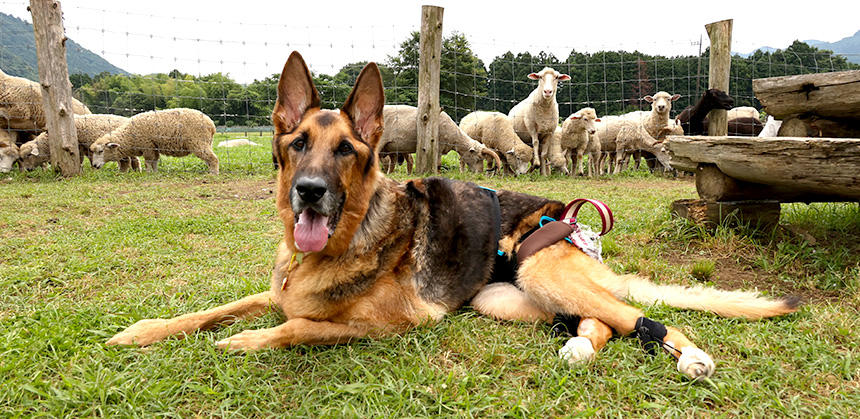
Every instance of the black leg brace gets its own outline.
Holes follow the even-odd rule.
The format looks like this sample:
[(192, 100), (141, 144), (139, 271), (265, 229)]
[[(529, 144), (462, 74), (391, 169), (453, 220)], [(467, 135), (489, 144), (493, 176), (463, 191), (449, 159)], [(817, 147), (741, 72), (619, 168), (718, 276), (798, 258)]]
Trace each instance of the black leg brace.
[(664, 339), (667, 333), (666, 327), (661, 323), (645, 317), (641, 317), (637, 319), (635, 326), (634, 335), (639, 338), (646, 351), (652, 355), (656, 355), (660, 348), (664, 347)]

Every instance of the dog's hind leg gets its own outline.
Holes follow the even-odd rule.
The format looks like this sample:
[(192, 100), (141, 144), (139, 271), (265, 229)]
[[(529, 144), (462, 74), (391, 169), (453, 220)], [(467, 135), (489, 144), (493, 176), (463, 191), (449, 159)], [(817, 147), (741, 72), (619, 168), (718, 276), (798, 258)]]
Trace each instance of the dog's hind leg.
[(216, 343), (220, 349), (249, 351), (267, 348), (276, 348), (303, 344), (312, 345), (328, 345), (348, 342), (352, 340), (370, 335), (381, 335), (386, 329), (391, 329), (390, 325), (386, 325), (381, 328), (374, 328), (366, 325), (337, 323), (326, 321), (318, 321), (302, 318), (293, 318), (278, 326), (271, 328), (255, 330), (246, 330)]
[[(552, 322), (556, 313), (545, 311), (541, 306), (530, 300), (526, 294), (511, 283), (500, 282), (485, 285), (472, 300), (471, 304), (479, 313), (501, 320), (516, 320), (530, 322), (539, 321)], [(596, 318), (585, 318), (580, 321), (576, 331), (577, 336), (569, 340), (559, 353), (560, 357), (572, 364), (592, 359), (595, 353), (604, 347), (613, 334), (610, 327)]]
[[(543, 249), (523, 261), (518, 270), (518, 285), (527, 293), (529, 298), (547, 311), (595, 318), (607, 324), (620, 334), (627, 335), (636, 331), (639, 319), (644, 317), (642, 311), (621, 301), (600, 284), (607, 283), (618, 283), (621, 279), (606, 266), (586, 255), (578, 249), (565, 242), (560, 242)], [(678, 359), (678, 370), (694, 379), (712, 375), (714, 368), (714, 363), (708, 355), (699, 349), (677, 329), (666, 326), (665, 335), (656, 337), (661, 338), (665, 348)]]
[(132, 345), (145, 346), (172, 336), (183, 336), (197, 330), (210, 328), (220, 324), (229, 324), (239, 319), (248, 319), (257, 317), (265, 313), (270, 307), (274, 307), (270, 292), (266, 291), (261, 293), (249, 296), (222, 306), (203, 311), (183, 315), (169, 319), (147, 319), (141, 320), (130, 326), (107, 341), (107, 345)]

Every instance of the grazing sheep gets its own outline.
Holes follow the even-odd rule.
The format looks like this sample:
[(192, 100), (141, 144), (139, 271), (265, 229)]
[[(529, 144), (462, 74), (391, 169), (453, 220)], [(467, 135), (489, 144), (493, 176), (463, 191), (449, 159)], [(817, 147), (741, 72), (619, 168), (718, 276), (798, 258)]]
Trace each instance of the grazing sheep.
[[(669, 115), (674, 101), (680, 98), (679, 94), (672, 95), (661, 90), (652, 96), (642, 98), (651, 103), (651, 111), (637, 111), (613, 117), (603, 117), (601, 123), (594, 123), (601, 142), (602, 153), (605, 153), (601, 157), (601, 167), (608, 158), (608, 172), (618, 173), (620, 169), (612, 167), (614, 162), (626, 161), (634, 150), (624, 147), (627, 145), (648, 143), (656, 138), (662, 129), (669, 125)], [(641, 139), (646, 138), (637, 131), (629, 128), (625, 132), (631, 137), (625, 140), (625, 146), (619, 146), (616, 142), (616, 138), (621, 128), (627, 126), (630, 122), (643, 128), (650, 138), (646, 141)]]
[(539, 81), (538, 86), (530, 93), (528, 97), (513, 107), (509, 112), (508, 116), (511, 120), (515, 131), (522, 140), (533, 147), (533, 165), (541, 167), (541, 174), (548, 174), (549, 168), (545, 165), (541, 166), (543, 159), (548, 164), (549, 154), (548, 147), (541, 148), (541, 142), (549, 140), (558, 124), (559, 113), (556, 98), (558, 81), (570, 80), (570, 75), (562, 74), (549, 67), (546, 67), (537, 73), (530, 73), (527, 78)]
[[(655, 156), (665, 167), (669, 168), (668, 163), (669, 157), (663, 149), (662, 144), (647, 131), (645, 127), (633, 121), (623, 121), (616, 136), (616, 158), (614, 166), (614, 173), (619, 173), (627, 168), (628, 160), (626, 150), (642, 150)], [(668, 124), (665, 129), (669, 129)], [(664, 132), (663, 128), (660, 133)]]
[(19, 150), (17, 146), (13, 134), (4, 129), (0, 129), (0, 173), (5, 173), (11, 171), (13, 164), (19, 159)]
[[(42, 93), (39, 84), (24, 78), (7, 75), (0, 69), (0, 128), (21, 131), (18, 140), (19, 145), (29, 140), (28, 133), (33, 131), (37, 132), (45, 130), (46, 121), (42, 104)], [(73, 113), (78, 115), (91, 114), (90, 110), (78, 100), (72, 98)]]
[(466, 115), (460, 122), (460, 129), (472, 138), (476, 139), (505, 158), (505, 171), (517, 175), (523, 174), (528, 171), (530, 162), (533, 156), (533, 149), (521, 141), (514, 129), (512, 123), (508, 117), (499, 112), (476, 111)]
[[(127, 122), (130, 119), (122, 116), (107, 114), (90, 114), (86, 115), (74, 115), (74, 121), (79, 147), (79, 156), (81, 164), (85, 155), (93, 164), (93, 159), (90, 147), (98, 138), (112, 131)], [(30, 170), (45, 165), (50, 162), (50, 140), (47, 132), (43, 132), (34, 139), (20, 146), (20, 159), (19, 166), (21, 170)], [(135, 169), (139, 168), (139, 163), (136, 158), (126, 158), (119, 162), (121, 171), (126, 171), (130, 165)]]
[(193, 154), (208, 164), (210, 173), (218, 174), (219, 160), (212, 150), (212, 142), (215, 131), (215, 125), (207, 115), (194, 109), (177, 108), (166, 110), (145, 112), (134, 116), (118, 128), (96, 140), (91, 146), (94, 167), (99, 168), (107, 161), (117, 161), (124, 158), (140, 156), (144, 157), (148, 170), (156, 171), (160, 154), (180, 157)]
[(595, 122), (602, 121), (597, 117), (596, 112), (593, 108), (588, 107), (579, 110), (575, 113), (566, 118), (561, 127), (561, 146), (566, 160), (573, 162), (571, 174), (583, 175), (582, 160), (590, 144), (590, 137), (596, 134)]
[(553, 134), (550, 138), (547, 146), (548, 154), (547, 163), (551, 168), (559, 171), (566, 175), (570, 174), (570, 169), (568, 169), (569, 163), (565, 155), (565, 153), (562, 147), (562, 129), (559, 125), (555, 130)]
[(742, 107), (735, 107), (727, 111), (727, 120), (742, 118), (752, 118), (760, 122), (760, 113), (756, 108), (748, 106)]
[(776, 137), (782, 124), (782, 121), (776, 119), (769, 114), (762, 130), (758, 136), (761, 137)]
[[(418, 109), (412, 106), (404, 105), (386, 105), (383, 110), (384, 129), (378, 148), (380, 155), (395, 153), (397, 157), (391, 161), (396, 164), (405, 160), (407, 164), (407, 170), (411, 174), (411, 156), (407, 159), (397, 154), (410, 154), (416, 152), (417, 144), (417, 121)], [(439, 158), (454, 149), (460, 156), (460, 171), (464, 172), (466, 167), (475, 172), (482, 172), (484, 159), (492, 159), (497, 165), (501, 165), (501, 160), (497, 154), (469, 136), (461, 130), (448, 114), (443, 111), (440, 115), (438, 136), (439, 146)]]
[(677, 117), (681, 124), (684, 131), (687, 135), (707, 135), (707, 122), (706, 118), (709, 112), (714, 109), (721, 109), (730, 110), (734, 102), (733, 98), (724, 92), (718, 89), (709, 89), (704, 92), (699, 100), (695, 105), (685, 108)]

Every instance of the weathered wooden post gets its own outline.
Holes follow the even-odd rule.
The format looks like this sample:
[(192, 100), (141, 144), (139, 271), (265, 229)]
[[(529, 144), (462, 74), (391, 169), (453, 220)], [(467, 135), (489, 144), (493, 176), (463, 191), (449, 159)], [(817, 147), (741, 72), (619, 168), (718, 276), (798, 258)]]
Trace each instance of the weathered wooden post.
[(68, 75), (64, 30), (62, 22), (62, 13), (59, 1), (53, 0), (31, 0), (29, 9), (32, 15), (42, 96), (42, 104), (46, 120), (46, 128), (50, 135), (51, 164), (55, 171), (59, 169), (62, 175), (66, 177), (77, 175), (81, 170), (77, 137), (73, 119), (71, 85)]
[[(729, 19), (704, 25), (710, 38), (709, 73), (708, 89), (715, 88), (729, 93), (729, 86), (731, 62), (731, 40), (733, 20)], [(714, 109), (708, 115), (709, 122), (708, 131), (709, 136), (727, 136), (727, 111), (723, 109)]]
[(421, 173), (438, 173), (437, 162), (439, 157), (438, 130), (441, 109), (439, 95), (440, 83), (443, 7), (424, 5), (422, 9), (419, 54), (418, 103), (416, 162), (416, 172)]

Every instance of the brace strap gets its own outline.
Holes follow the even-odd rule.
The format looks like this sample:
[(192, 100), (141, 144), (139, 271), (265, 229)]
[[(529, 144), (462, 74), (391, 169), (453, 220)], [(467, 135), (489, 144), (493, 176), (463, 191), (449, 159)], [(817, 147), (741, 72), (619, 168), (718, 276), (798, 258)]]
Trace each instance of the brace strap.
[(636, 322), (634, 332), (635, 336), (639, 338), (646, 351), (652, 355), (656, 355), (659, 349), (663, 347), (664, 343), (663, 339), (664, 339), (667, 333), (666, 327), (661, 323), (646, 317), (639, 317)]

